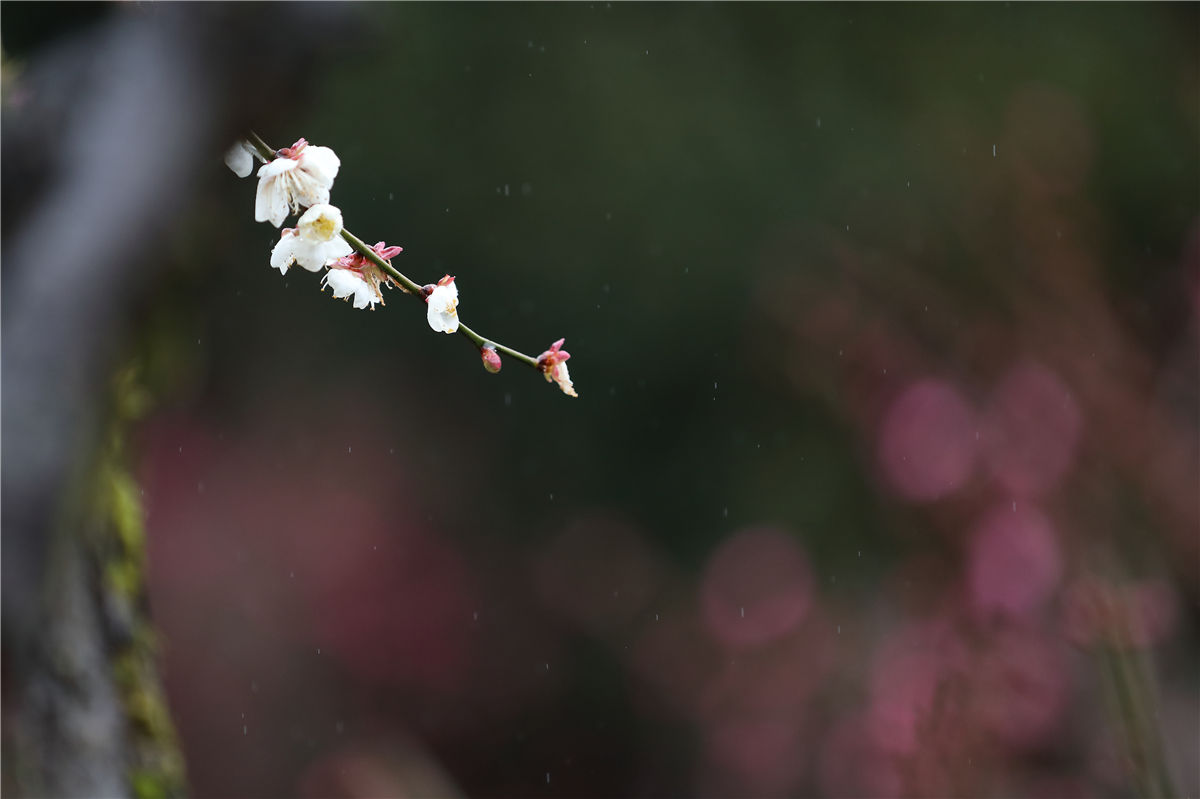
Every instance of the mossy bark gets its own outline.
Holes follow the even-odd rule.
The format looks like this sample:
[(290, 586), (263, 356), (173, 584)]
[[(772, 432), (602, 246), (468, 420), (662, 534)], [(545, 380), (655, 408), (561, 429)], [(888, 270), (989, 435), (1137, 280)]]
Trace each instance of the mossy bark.
[(146, 405), (146, 393), (137, 385), (134, 369), (124, 369), (113, 383), (108, 427), (57, 526), (50, 552), (40, 630), (15, 657), (18, 701), (5, 726), (6, 793), (28, 796), (128, 796), (151, 799), (182, 796), (185, 792), (184, 768), (157, 666), (157, 636), (149, 617), (144, 576), (146, 538), (139, 490), (127, 467), (124, 443), (130, 423), (140, 416)]

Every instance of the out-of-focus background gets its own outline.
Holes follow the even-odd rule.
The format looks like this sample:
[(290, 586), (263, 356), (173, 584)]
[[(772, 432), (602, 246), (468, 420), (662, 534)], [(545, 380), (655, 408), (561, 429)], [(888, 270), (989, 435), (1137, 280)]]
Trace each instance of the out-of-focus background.
[(281, 277), (267, 262), (279, 232), (253, 220), (255, 181), (234, 178), (216, 151), (180, 154), (212, 161), (210, 176), (161, 255), (171, 262), (139, 316), (135, 350), (156, 402), (131, 445), (149, 532), (148, 578), (170, 702), (195, 796), (1128, 796), (1159, 784), (1186, 796), (1200, 794), (1198, 443), (1200, 439), (1200, 18), (1195, 5), (645, 5), (597, 2), (562, 5), (361, 5), (364, 30), (305, 75), (299, 112), (253, 123), (274, 148), (303, 136), (342, 158), (332, 197), (356, 235), (405, 247), (394, 265), (421, 284), (456, 274), (462, 319), (486, 336), (535, 355), (564, 335), (579, 399), (571, 399), (514, 360), (490, 376), (466, 340), (432, 333), (419, 303), (395, 291), (373, 314), (333, 301), (303, 269)]

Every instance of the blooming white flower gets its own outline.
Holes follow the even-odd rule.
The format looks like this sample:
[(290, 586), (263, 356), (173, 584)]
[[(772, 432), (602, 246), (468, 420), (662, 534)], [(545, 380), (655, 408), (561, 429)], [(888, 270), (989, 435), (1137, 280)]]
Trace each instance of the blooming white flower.
[(322, 287), (329, 285), (335, 298), (346, 298), (353, 297), (353, 304), (355, 308), (364, 309), (369, 306), (373, 311), (375, 302), (383, 302), (379, 292), (363, 277), (352, 269), (340, 268), (333, 268), (326, 273), (322, 283)]
[(224, 159), (226, 165), (240, 178), (247, 177), (252, 171), (255, 158), (265, 163), (265, 160), (251, 144), (243, 139), (239, 139), (226, 153)]
[(452, 276), (446, 275), (432, 288), (426, 298), (428, 323), (435, 332), (453, 333), (457, 332), (459, 325), (457, 312), (458, 298), (458, 291)]
[(280, 240), (273, 248), (270, 265), (285, 274), (292, 264), (297, 263), (308, 271), (316, 272), (340, 258), (353, 252), (352, 248), (341, 236), (343, 225), (342, 214), (337, 207), (327, 204), (319, 204), (311, 207), (301, 216), (295, 229), (283, 229)]
[(291, 147), (279, 150), (275, 159), (260, 168), (255, 210), (255, 221), (269, 221), (278, 228), (290, 212), (299, 213), (300, 208), (327, 203), (334, 180), (340, 167), (340, 160), (330, 148), (310, 145), (302, 138)]

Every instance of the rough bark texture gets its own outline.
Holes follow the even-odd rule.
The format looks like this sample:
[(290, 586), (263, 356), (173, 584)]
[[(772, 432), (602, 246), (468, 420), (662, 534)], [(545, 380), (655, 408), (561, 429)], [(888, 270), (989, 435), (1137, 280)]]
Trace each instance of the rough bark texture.
[(4, 788), (7, 795), (70, 797), (169, 795), (183, 788), (171, 775), (173, 743), (153, 663), (153, 634), (145, 621), (140, 576), (140, 517), (116, 448), (100, 434), (119, 414), (111, 377), (130, 314), (166, 263), (156, 247), (187, 212), (190, 188), (204, 171), (221, 168), (220, 155), (240, 130), (256, 121), (275, 120), (304, 82), (301, 67), (315, 62), (317, 39), (329, 41), (345, 10), (316, 4), (296, 6), (173, 5), (118, 8), (87, 31), (31, 57), (16, 91), (5, 97), (3, 149), (3, 488)]

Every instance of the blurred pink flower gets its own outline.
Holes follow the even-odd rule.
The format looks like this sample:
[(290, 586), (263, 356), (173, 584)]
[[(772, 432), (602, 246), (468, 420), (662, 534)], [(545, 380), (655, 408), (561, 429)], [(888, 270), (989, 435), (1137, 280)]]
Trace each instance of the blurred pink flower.
[(1054, 530), (1044, 515), (1036, 509), (1019, 503), (1001, 505), (987, 513), (975, 527), (968, 548), (966, 577), (974, 609), (984, 614), (1026, 615), (1039, 609), (1057, 587), (1062, 575), (1063, 566)]
[(713, 724), (705, 732), (705, 746), (711, 763), (726, 772), (722, 792), (761, 797), (789, 794), (803, 774), (804, 759), (798, 756), (806, 747), (799, 726), (793, 722), (761, 718), (729, 721)]
[(881, 424), (878, 443), (879, 460), (885, 477), (897, 493), (909, 501), (922, 502), (935, 500), (960, 488), (972, 475), (976, 454), (976, 426), (972, 412), (954, 385), (941, 380), (925, 379), (910, 385), (888, 408)]
[(1010, 494), (1019, 497), (1040, 496), (1052, 489), (1063, 476), (1072, 462), (1083, 425), (1082, 415), (1070, 389), (1055, 373), (1039, 363), (1026, 362), (1012, 369), (995, 389), (984, 413), (984, 453), (992, 475)]
[[(871, 732), (877, 744), (886, 751), (904, 755), (914, 753), (921, 743), (920, 730), (927, 726), (934, 712), (935, 697), (945, 682), (962, 674), (966, 669), (969, 657), (965, 644), (948, 623), (940, 621), (926, 621), (904, 625), (884, 640), (873, 660), (871, 679), (871, 705), (868, 718)], [(958, 708), (942, 708), (940, 713), (957, 712)]]
[(415, 691), (459, 691), (469, 672), (473, 636), (470, 625), (472, 609), (476, 607), (470, 575), (459, 553), (444, 541), (411, 528), (406, 529), (371, 516), (367, 507), (357, 518), (342, 517), (336, 546), (309, 550), (309, 555), (317, 560), (304, 564), (308, 577), (305, 587), (311, 610), (313, 644), (324, 646), (361, 680), (405, 687)]
[(564, 616), (593, 634), (603, 634), (631, 623), (657, 590), (663, 577), (655, 555), (635, 528), (621, 521), (592, 515), (577, 520), (539, 552), (534, 564), (535, 583), (544, 606), (552, 612)]
[(646, 690), (637, 691), (635, 697), (643, 712), (653, 716), (662, 716), (665, 712), (687, 718), (696, 718), (702, 715), (703, 692), (722, 661), (722, 654), (703, 623), (689, 596), (656, 608), (652, 618), (646, 618), (629, 654), (631, 670), (645, 683)]
[(700, 587), (701, 608), (706, 625), (716, 639), (728, 646), (741, 647), (760, 645), (782, 637), (795, 629), (809, 612), (813, 599), (813, 580), (807, 560), (795, 537), (774, 528), (757, 528), (738, 533), (727, 539), (709, 559)]
[(874, 799), (891, 799), (903, 795), (904, 784), (902, 776), (893, 759), (877, 742), (876, 737), (871, 731), (872, 723), (863, 716), (849, 715), (842, 717), (823, 738), (818, 757), (818, 780), (822, 795), (832, 797), (870, 797)]
[(1002, 743), (1015, 750), (1031, 749), (1052, 741), (1067, 707), (1070, 691), (1070, 676), (1066, 654), (1058, 643), (1042, 633), (1029, 628), (1008, 628), (990, 635), (972, 659), (970, 679), (972, 691), (971, 712), (973, 720)]
[(818, 614), (812, 614), (793, 634), (761, 647), (739, 651), (737, 658), (723, 659), (709, 676), (701, 698), (702, 715), (708, 719), (747, 717), (767, 717), (795, 720), (801, 719), (812, 696), (820, 687), (834, 661), (834, 632), (827, 621)]

